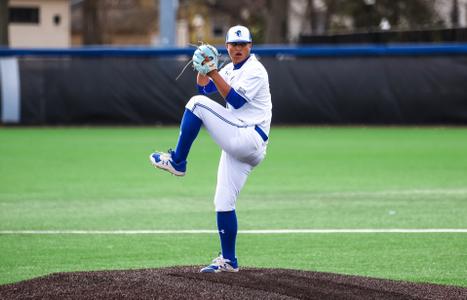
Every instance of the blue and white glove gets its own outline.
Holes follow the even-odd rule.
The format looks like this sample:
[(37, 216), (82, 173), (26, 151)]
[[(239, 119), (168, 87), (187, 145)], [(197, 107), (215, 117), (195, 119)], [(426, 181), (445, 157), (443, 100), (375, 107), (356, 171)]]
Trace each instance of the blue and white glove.
[(219, 56), (218, 50), (213, 46), (208, 44), (204, 44), (200, 46), (195, 51), (193, 55), (193, 68), (201, 74), (206, 75), (213, 70), (217, 70), (218, 66)]

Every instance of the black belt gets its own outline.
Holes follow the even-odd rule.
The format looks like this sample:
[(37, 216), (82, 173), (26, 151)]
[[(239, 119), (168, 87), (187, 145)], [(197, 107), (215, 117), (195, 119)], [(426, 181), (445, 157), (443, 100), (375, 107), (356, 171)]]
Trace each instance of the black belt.
[(255, 131), (257, 131), (259, 135), (260, 135), (264, 142), (266, 142), (268, 139), (268, 137), (262, 129), (257, 125), (255, 125)]

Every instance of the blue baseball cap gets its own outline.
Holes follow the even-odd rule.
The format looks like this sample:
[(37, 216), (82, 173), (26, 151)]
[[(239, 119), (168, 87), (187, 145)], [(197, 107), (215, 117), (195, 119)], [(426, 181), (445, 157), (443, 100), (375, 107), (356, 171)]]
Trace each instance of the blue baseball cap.
[(240, 43), (244, 42), (248, 43), (252, 42), (252, 39), (251, 34), (248, 28), (244, 26), (238, 25), (231, 27), (228, 31), (226, 37), (226, 43)]

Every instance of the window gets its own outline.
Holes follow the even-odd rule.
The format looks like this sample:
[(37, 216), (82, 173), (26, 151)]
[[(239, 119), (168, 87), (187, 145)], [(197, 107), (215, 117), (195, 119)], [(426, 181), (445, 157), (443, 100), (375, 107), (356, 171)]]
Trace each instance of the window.
[(39, 8), (31, 7), (10, 7), (9, 10), (9, 22), (12, 23), (37, 24), (39, 24)]
[(56, 26), (60, 25), (61, 21), (61, 16), (59, 15), (54, 15), (53, 20), (53, 21)]

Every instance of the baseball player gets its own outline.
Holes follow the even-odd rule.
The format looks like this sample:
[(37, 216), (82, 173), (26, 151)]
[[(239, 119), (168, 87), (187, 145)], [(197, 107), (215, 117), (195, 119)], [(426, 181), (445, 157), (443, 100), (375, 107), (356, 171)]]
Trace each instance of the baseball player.
[[(229, 28), (226, 37), (226, 47), (232, 62), (220, 70), (217, 69), (219, 55), (215, 47), (205, 44), (198, 47), (193, 56), (193, 65), (197, 72), (197, 86), (200, 94), (191, 98), (187, 104), (181, 121), (180, 132), (175, 151), (169, 150), (168, 153), (158, 152), (150, 154), (150, 161), (156, 167), (182, 177), (186, 171), (188, 153), (202, 125), (222, 150), (217, 175), (217, 183), (214, 201), (221, 246), (221, 254), (209, 265), (201, 269), (200, 272), (212, 273), (225, 272), (239, 272), (238, 262), (235, 252), (237, 231), (236, 200), (250, 173), (265, 157), (270, 128), (272, 105), (267, 71), (254, 55), (250, 53), (252, 46), (252, 38), (248, 28), (239, 25)], [(226, 100), (226, 108), (206, 96), (217, 91)]]

